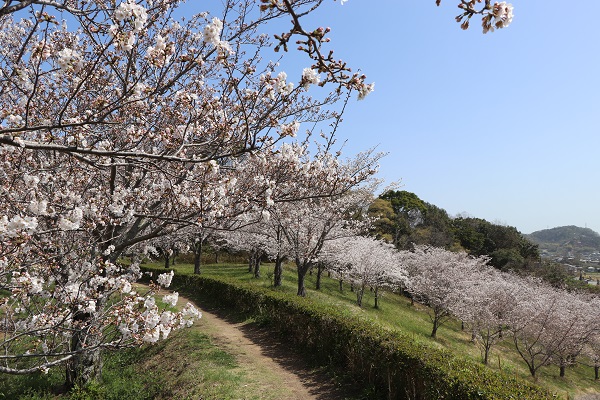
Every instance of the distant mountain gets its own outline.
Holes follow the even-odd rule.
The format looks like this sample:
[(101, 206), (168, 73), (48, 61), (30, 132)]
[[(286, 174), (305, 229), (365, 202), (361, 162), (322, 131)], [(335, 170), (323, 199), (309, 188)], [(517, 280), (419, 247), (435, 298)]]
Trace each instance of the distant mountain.
[(525, 236), (538, 245), (542, 253), (550, 253), (547, 255), (558, 257), (580, 257), (587, 253), (591, 253), (600, 251), (600, 234), (588, 228), (583, 228), (575, 226), (565, 226), (537, 231)]

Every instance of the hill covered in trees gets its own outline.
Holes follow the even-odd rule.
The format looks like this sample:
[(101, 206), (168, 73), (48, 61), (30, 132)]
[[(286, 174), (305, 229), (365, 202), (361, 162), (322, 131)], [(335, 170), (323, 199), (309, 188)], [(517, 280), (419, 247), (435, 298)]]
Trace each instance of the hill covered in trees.
[(595, 253), (600, 252), (600, 234), (589, 228), (583, 228), (571, 225), (542, 230), (526, 235), (530, 240), (538, 245), (542, 253), (550, 257), (561, 258), (589, 258)]
[(540, 258), (538, 246), (518, 231), (515, 227), (495, 224), (480, 218), (470, 217), (452, 217), (443, 209), (424, 201), (412, 192), (389, 190), (378, 197), (369, 208), (369, 214), (375, 218), (375, 232), (378, 237), (386, 239), (400, 249), (409, 249), (413, 244), (434, 246), (456, 251), (463, 250), (474, 256), (486, 255), (491, 257), (490, 263), (498, 269), (509, 270), (518, 270), (529, 269), (531, 265), (538, 262)]

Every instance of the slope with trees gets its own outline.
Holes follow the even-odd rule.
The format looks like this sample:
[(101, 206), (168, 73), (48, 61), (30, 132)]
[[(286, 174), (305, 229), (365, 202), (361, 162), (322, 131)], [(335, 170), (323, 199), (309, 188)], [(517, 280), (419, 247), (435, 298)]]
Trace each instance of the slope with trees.
[(374, 219), (374, 233), (379, 237), (384, 238), (395, 244), (398, 249), (409, 249), (414, 245), (426, 245), (454, 250), (463, 250), (474, 256), (489, 256), (491, 264), (500, 269), (509, 270), (509, 269), (520, 270), (525, 269), (530, 265), (539, 261), (538, 247), (513, 227), (495, 224), (479, 218), (469, 217), (450, 217), (445, 210), (421, 200), (416, 194), (405, 191), (395, 191), (391, 190), (384, 193), (370, 205), (369, 213)]

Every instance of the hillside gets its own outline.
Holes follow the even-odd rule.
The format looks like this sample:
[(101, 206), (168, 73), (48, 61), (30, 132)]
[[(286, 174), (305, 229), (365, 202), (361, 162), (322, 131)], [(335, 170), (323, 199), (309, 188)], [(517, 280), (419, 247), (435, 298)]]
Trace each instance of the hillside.
[(540, 246), (540, 251), (545, 255), (549, 257), (564, 257), (587, 258), (597, 259), (599, 257), (593, 254), (600, 252), (600, 234), (588, 228), (583, 228), (575, 226), (563, 226), (534, 232), (525, 236)]

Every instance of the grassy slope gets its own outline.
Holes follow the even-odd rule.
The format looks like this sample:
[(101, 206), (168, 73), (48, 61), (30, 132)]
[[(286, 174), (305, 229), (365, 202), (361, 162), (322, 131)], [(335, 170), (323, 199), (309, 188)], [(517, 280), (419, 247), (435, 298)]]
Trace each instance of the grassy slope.
[[(260, 387), (254, 385), (256, 377), (251, 376), (255, 371), (246, 370), (236, 362), (234, 357), (212, 342), (208, 334), (197, 327), (174, 333), (169, 340), (150, 347), (107, 355), (104, 372), (104, 384), (81, 390), (59, 398), (84, 399), (142, 399), (199, 398), (201, 393), (203, 399), (261, 399)], [(479, 348), (471, 343), (469, 332), (461, 332), (459, 321), (451, 321), (439, 330), (437, 341), (430, 338), (431, 323), (424, 307), (411, 305), (407, 298), (387, 293), (380, 303), (380, 309), (373, 309), (373, 293), (365, 293), (363, 309), (356, 306), (354, 295), (346, 284), (343, 293), (339, 291), (338, 282), (324, 276), (321, 291), (314, 291), (315, 277), (310, 275), (307, 280), (308, 298), (337, 305), (348, 312), (372, 319), (389, 328), (402, 330), (416, 339), (434, 346), (449, 349), (480, 361)], [(59, 386), (63, 380), (62, 372), (59, 368), (47, 374), (19, 377), (0, 375), (0, 399), (51, 399), (60, 397), (50, 393), (49, 388)], [(538, 383), (557, 393), (560, 397), (573, 399), (575, 395), (600, 392), (600, 383), (593, 381), (593, 368), (580, 365), (567, 370), (566, 378), (558, 378), (558, 367), (544, 367), (539, 374)], [(262, 278), (257, 279), (247, 272), (247, 267), (242, 265), (208, 265), (203, 267), (203, 274), (235, 277), (251, 284), (266, 287), (271, 287), (272, 267), (268, 265), (262, 267)], [(490, 368), (495, 369), (501, 368), (529, 380), (524, 363), (513, 349), (509, 341), (492, 350)], [(283, 287), (278, 290), (296, 293), (295, 271), (290, 268), (285, 271)], [(192, 266), (184, 264), (173, 267), (180, 272), (191, 273)]]
[[(418, 305), (411, 305), (410, 300), (401, 296), (386, 293), (380, 303), (380, 309), (373, 309), (374, 300), (372, 293), (365, 293), (362, 309), (356, 306), (355, 296), (347, 284), (340, 293), (338, 282), (324, 276), (321, 291), (312, 290), (315, 286), (315, 276), (308, 276), (306, 282), (309, 298), (319, 301), (336, 304), (348, 311), (374, 320), (386, 327), (400, 330), (411, 335), (416, 339), (434, 346), (448, 349), (476, 360), (482, 360), (479, 347), (470, 342), (470, 332), (461, 331), (460, 322), (455, 320), (450, 321), (440, 329), (436, 340), (430, 338), (431, 323), (425, 307)], [(582, 356), (578, 365), (567, 369), (566, 378), (560, 378), (558, 366), (543, 367), (539, 372), (537, 383), (547, 388), (561, 397), (571, 399), (585, 393), (600, 393), (600, 382), (594, 381), (594, 372), (592, 367), (581, 364), (588, 362)], [(492, 350), (489, 367), (494, 370), (502, 369), (526, 379), (531, 379), (525, 364), (513, 348), (514, 347), (509, 337)], [(247, 266), (218, 265), (212, 264), (203, 267), (203, 274), (235, 277), (251, 284), (266, 287), (271, 286), (272, 266), (264, 265), (261, 270), (262, 277), (257, 279), (247, 272)], [(289, 268), (285, 271), (283, 288), (276, 289), (296, 293), (296, 284), (295, 269)], [(178, 272), (191, 273), (193, 268), (189, 265), (183, 264), (172, 267)]]
[[(261, 377), (261, 372), (238, 363), (235, 356), (214, 342), (211, 336), (210, 327), (198, 323), (194, 327), (174, 332), (170, 335), (169, 339), (152, 346), (106, 354), (104, 358), (103, 382), (86, 388), (76, 389), (67, 394), (61, 394), (61, 386), (64, 381), (64, 373), (62, 368), (52, 369), (46, 376), (40, 373), (24, 376), (0, 375), (0, 399), (74, 399), (106, 400), (179, 399), (227, 400), (232, 399), (265, 400), (264, 389), (260, 384), (271, 379), (266, 370)], [(274, 393), (272, 399), (278, 398), (278, 393)]]

